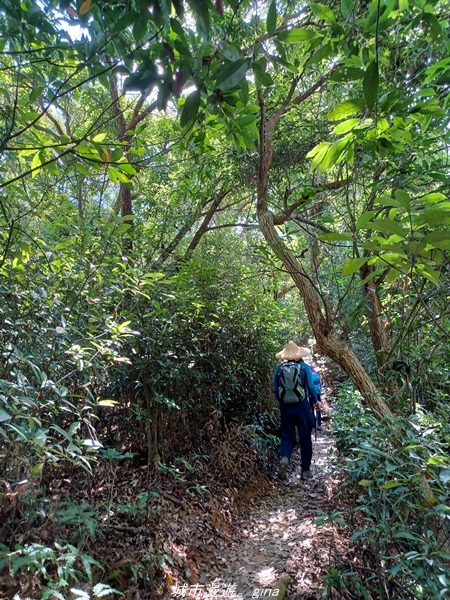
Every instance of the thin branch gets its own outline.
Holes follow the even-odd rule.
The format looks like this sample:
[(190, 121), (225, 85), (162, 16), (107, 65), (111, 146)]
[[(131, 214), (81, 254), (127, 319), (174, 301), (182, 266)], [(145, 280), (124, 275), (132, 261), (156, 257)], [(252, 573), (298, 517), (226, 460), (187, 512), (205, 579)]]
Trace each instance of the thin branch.
[(155, 101), (146, 108), (146, 109), (139, 114), (135, 112), (133, 116), (128, 125), (128, 129), (134, 130), (136, 126), (150, 114), (158, 107), (158, 103), (159, 102)]
[[(117, 74), (112, 74), (109, 84), (110, 90), (111, 102), (112, 100), (111, 106), (117, 122), (118, 130), (118, 139), (121, 140), (123, 139), (126, 133), (127, 129), (127, 124), (124, 116), (123, 111), (120, 105), (120, 100), (118, 91)], [(109, 55), (106, 59), (112, 70), (113, 67), (113, 62)]]
[(301, 199), (293, 203), (288, 207), (280, 214), (273, 216), (273, 221), (274, 225), (280, 225), (284, 223), (291, 218), (292, 213), (297, 209), (305, 204), (309, 200), (309, 196), (302, 196)]
[(297, 221), (315, 228), (325, 233), (331, 233), (335, 232), (333, 230), (328, 228), (320, 223), (317, 222), (306, 218), (301, 215), (295, 215), (295, 214), (291, 216), (291, 219)]
[[(58, 119), (54, 118), (47, 110), (46, 114), (47, 118), (51, 121), (57, 130), (60, 135), (61, 135), (65, 134), (60, 124), (57, 120)], [(46, 111), (45, 110), (45, 107), (43, 102), (41, 98), (38, 104), (42, 112)], [(35, 127), (39, 129), (39, 127), (36, 123)], [(49, 131), (45, 128), (41, 128), (45, 131)]]
[(186, 259), (190, 257), (199, 243), (201, 238), (207, 230), (212, 219), (218, 207), (225, 196), (229, 194), (231, 190), (228, 190), (218, 195), (213, 201), (202, 223), (195, 234), (185, 254)]
[(250, 228), (259, 229), (260, 225), (258, 224), (246, 223), (227, 223), (229, 224), (224, 224), (212, 226), (207, 227), (207, 231), (211, 231), (226, 228), (238, 227), (243, 228)]

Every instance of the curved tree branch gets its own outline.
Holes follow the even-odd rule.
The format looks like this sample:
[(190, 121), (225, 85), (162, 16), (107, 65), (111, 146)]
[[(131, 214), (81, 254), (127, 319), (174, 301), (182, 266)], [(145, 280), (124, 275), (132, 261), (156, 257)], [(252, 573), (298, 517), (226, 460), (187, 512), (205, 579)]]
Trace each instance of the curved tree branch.
[[(378, 418), (391, 418), (392, 414), (387, 404), (383, 401), (374, 384), (355, 355), (347, 345), (337, 340), (332, 336), (331, 325), (327, 316), (327, 307), (324, 315), (317, 293), (301, 264), (290, 250), (285, 246), (277, 232), (272, 212), (268, 208), (267, 199), (268, 179), (273, 153), (273, 135), (275, 127), (281, 117), (290, 107), (285, 105), (273, 114), (266, 125), (266, 113), (263, 95), (259, 90), (258, 97), (260, 112), (259, 166), (257, 190), (257, 213), (262, 233), (274, 253), (289, 273), (296, 285), (303, 302), (320, 352), (328, 356), (339, 364), (348, 375)], [(299, 103), (312, 95), (315, 91), (319, 90), (332, 72), (322, 78), (305, 92), (297, 96), (292, 102)]]

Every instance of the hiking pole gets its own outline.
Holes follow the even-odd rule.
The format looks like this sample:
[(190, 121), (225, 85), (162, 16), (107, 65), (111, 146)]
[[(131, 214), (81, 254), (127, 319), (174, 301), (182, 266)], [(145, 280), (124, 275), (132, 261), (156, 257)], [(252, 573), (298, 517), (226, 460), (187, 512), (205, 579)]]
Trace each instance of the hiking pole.
[(315, 461), (317, 442), (317, 423), (315, 411), (314, 412), (314, 426), (315, 434), (314, 438), (313, 455), (313, 462), (315, 466)]
[(317, 442), (317, 418), (315, 406), (313, 404), (312, 408), (314, 420), (315, 439), (315, 442)]

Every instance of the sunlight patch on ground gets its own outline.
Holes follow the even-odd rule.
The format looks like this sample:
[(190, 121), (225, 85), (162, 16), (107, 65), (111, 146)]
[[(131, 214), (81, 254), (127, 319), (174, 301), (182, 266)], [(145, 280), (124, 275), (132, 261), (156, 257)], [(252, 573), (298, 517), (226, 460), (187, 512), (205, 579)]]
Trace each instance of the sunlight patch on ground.
[(253, 575), (253, 580), (259, 585), (263, 587), (269, 587), (275, 584), (278, 578), (278, 574), (274, 567), (267, 567)]

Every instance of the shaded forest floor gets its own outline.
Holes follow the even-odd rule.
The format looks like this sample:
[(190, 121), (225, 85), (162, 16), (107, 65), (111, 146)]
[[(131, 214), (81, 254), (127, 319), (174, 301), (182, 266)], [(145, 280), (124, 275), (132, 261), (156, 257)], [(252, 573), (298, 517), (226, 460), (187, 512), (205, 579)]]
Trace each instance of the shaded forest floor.
[[(17, 526), (16, 539), (20, 544), (29, 541), (50, 545), (67, 541), (103, 564), (103, 572), (94, 567), (94, 581), (102, 581), (121, 591), (127, 600), (152, 600), (226, 598), (233, 600), (262, 597), (277, 597), (276, 584), (288, 577), (286, 600), (322, 598), (334, 565), (349, 565), (354, 559), (348, 543), (348, 533), (336, 518), (340, 504), (334, 493), (338, 486), (334, 470), (335, 452), (326, 421), (314, 444), (313, 464), (314, 479), (301, 481), (299, 449), (294, 452), (286, 483), (276, 478), (278, 460), (274, 449), (264, 465), (260, 463), (256, 452), (251, 449), (242, 428), (238, 426), (227, 431), (207, 460), (203, 456), (194, 455), (150, 469), (134, 460), (103, 460), (96, 465), (94, 478), (82, 472), (56, 468), (47, 484), (48, 512), (52, 517), (31, 530)], [(13, 578), (0, 576), (0, 598), (11, 598), (18, 593), (27, 598), (38, 598), (41, 584), (37, 572)], [(92, 587), (80, 583), (76, 588), (91, 598)], [(342, 591), (338, 594), (332, 590), (326, 597), (348, 598)], [(18, 524), (25, 523), (26, 514), (17, 513)]]
[[(308, 600), (323, 598), (327, 582), (334, 565), (349, 565), (354, 559), (348, 543), (348, 532), (339, 523), (340, 503), (333, 494), (339, 485), (334, 470), (335, 455), (333, 442), (326, 421), (314, 444), (313, 464), (314, 479), (302, 482), (299, 449), (294, 451), (286, 483), (276, 478), (277, 457), (273, 456), (271, 463), (262, 469), (238, 428), (231, 430), (207, 463), (183, 460), (175, 471), (153, 470), (149, 476), (148, 467), (122, 464), (115, 479), (107, 468), (99, 469), (89, 496), (89, 506), (99, 506), (99, 527), (94, 539), (87, 539), (85, 550), (104, 565), (108, 583), (124, 593), (125, 598), (132, 600), (152, 600), (226, 598), (233, 600), (262, 597), (277, 597), (276, 585), (287, 578), (286, 600)], [(326, 597), (345, 599), (346, 593), (330, 590)], [(109, 512), (105, 509), (104, 497), (109, 489), (112, 508)], [(80, 500), (86, 500), (86, 486), (79, 482)], [(134, 515), (131, 508), (140, 502), (142, 506)], [(142, 497), (148, 505), (143, 511)], [(75, 494), (72, 478), (71, 496)]]
[(277, 597), (276, 586), (289, 576), (286, 596), (289, 600), (322, 598), (325, 583), (323, 577), (328, 574), (336, 559), (336, 553), (345, 553), (346, 542), (340, 539), (330, 522), (322, 525), (315, 524), (317, 519), (335, 509), (333, 505), (333, 484), (330, 453), (333, 442), (326, 430), (318, 434), (314, 449), (313, 467), (316, 476), (310, 481), (301, 481), (300, 457), (298, 450), (294, 454), (287, 482), (270, 481), (249, 499), (235, 520), (236, 528), (225, 535), (223, 541), (209, 557), (197, 562), (196, 574), (189, 583), (176, 582), (165, 597), (205, 598), (224, 597), (234, 600), (259, 597)]

